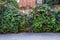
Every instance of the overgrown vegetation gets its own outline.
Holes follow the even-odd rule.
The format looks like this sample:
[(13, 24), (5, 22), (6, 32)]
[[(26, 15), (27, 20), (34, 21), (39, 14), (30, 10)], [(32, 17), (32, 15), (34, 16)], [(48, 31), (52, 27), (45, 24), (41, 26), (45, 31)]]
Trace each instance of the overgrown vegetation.
[[(7, 1), (2, 1), (0, 2), (1, 6), (0, 4), (0, 11), (1, 9), (0, 14), (1, 14), (0, 17), (0, 33), (5, 33), (9, 32), (16, 33), (22, 31), (24, 31), (26, 27), (25, 26), (25, 17), (23, 13), (18, 10), (20, 9), (18, 9), (13, 5), (12, 5)], [(5, 4), (5, 2), (6, 2), (6, 3)], [(16, 4), (16, 6), (17, 6), (17, 5)]]
[(0, 0), (0, 4), (2, 2), (6, 2), (13, 6), (16, 6), (14, 7), (19, 8), (17, 1), (18, 0)]
[(54, 8), (54, 13), (56, 20), (56, 25), (57, 25), (55, 29), (55, 32), (60, 32), (60, 7), (59, 7), (55, 9)]
[(55, 4), (58, 4), (59, 0), (44, 0), (44, 4), (49, 4), (51, 6)]
[[(56, 16), (60, 15), (58, 14), (60, 12), (60, 9), (59, 12), (58, 11), (56, 11), (57, 9), (55, 11), (49, 6), (47, 4), (45, 4), (41, 6), (38, 6), (32, 9), (32, 10), (29, 17), (30, 17), (29, 22), (31, 28), (30, 30), (31, 30), (31, 32), (58, 32), (59, 31), (60, 32), (60, 24), (56, 22), (59, 21), (60, 22), (59, 19), (60, 19), (59, 17)], [(58, 17), (58, 20), (57, 20)], [(57, 14), (58, 14), (58, 15)]]
[[(56, 0), (54, 1), (54, 3), (52, 2), (53, 0), (45, 0), (46, 1), (46, 4), (44, 4), (40, 6), (37, 6), (33, 8), (32, 9), (29, 15), (28, 20), (26, 20), (26, 16), (22, 12), (19, 11), (18, 7), (19, 8), (17, 3), (16, 0), (0, 0), (0, 33), (8, 33), (8, 32), (11, 32), (11, 33), (17, 33), (18, 32), (26, 31), (26, 30), (30, 32), (60, 32), (60, 8), (56, 8), (56, 9), (51, 8), (51, 5), (53, 5), (56, 2)], [(30, 26), (28, 27), (28, 30), (27, 30), (27, 26)], [(27, 21), (28, 23), (26, 23)], [(28, 25), (26, 26), (26, 25)]]

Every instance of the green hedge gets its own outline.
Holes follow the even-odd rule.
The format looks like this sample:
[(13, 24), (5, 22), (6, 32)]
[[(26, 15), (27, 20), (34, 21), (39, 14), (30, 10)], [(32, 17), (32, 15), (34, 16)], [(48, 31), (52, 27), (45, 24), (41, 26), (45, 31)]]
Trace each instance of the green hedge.
[[(24, 14), (21, 12), (16, 8), (14, 8), (16, 7), (9, 4), (5, 4), (1, 6), (0, 7), (0, 11), (1, 9), (0, 14), (0, 33), (9, 33), (7, 32), (15, 33), (23, 31), (25, 31), (26, 28), (25, 23), (26, 25), (26, 20)], [(2, 4), (4, 3), (3, 1)]]
[(8, 3), (10, 3), (10, 5), (15, 6), (17, 8), (19, 8), (17, 1), (18, 0), (7, 0)]
[(56, 20), (56, 25), (57, 25), (55, 29), (55, 32), (60, 32), (60, 7), (59, 7), (55, 9), (54, 8), (54, 13)]
[[(6, 4), (5, 1), (2, 1), (0, 2), (0, 33), (8, 33), (11, 32), (11, 33), (18, 33), (18, 32), (21, 32), (24, 31), (25, 32), (25, 31), (29, 31), (29, 32), (60, 32), (60, 8), (53, 9), (48, 4), (43, 4), (42, 6), (36, 6), (36, 7), (32, 8), (31, 12), (30, 13), (28, 18), (28, 21), (25, 15), (23, 13), (19, 11), (18, 7), (15, 6), (13, 5), (12, 5), (8, 2), (9, 0), (8, 0)], [(15, 4), (15, 3), (14, 4)], [(29, 26), (29, 27), (28, 26)], [(27, 27), (28, 27), (28, 28)]]
[[(59, 8), (58, 9), (55, 9), (54, 10), (49, 6), (47, 4), (45, 4), (41, 6), (37, 6), (31, 10), (30, 16), (29, 16), (30, 18), (29, 18), (29, 24), (31, 28), (30, 29), (31, 32), (60, 32), (60, 23), (57, 23), (58, 20), (60, 22), (60, 17), (58, 13), (60, 12), (60, 9), (59, 12), (57, 11)], [(57, 16), (59, 16), (58, 18)], [(59, 19), (57, 20), (57, 18)], [(57, 14), (58, 14), (58, 15)]]
[(60, 3), (59, 2), (59, 0), (44, 0), (44, 4), (49, 4), (50, 6), (56, 4)]

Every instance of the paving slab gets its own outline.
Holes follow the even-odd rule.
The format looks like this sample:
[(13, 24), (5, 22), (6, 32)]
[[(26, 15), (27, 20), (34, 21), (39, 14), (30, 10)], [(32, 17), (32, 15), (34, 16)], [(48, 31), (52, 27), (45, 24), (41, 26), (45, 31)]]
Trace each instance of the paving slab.
[(19, 33), (17, 34), (0, 34), (0, 40), (60, 40), (60, 33)]

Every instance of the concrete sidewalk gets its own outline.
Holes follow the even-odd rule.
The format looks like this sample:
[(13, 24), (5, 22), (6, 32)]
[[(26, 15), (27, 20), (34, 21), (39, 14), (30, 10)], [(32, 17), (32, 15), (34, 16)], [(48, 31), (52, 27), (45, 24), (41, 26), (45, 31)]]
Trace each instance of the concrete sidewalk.
[(18, 34), (0, 34), (0, 40), (60, 40), (60, 33), (20, 33)]

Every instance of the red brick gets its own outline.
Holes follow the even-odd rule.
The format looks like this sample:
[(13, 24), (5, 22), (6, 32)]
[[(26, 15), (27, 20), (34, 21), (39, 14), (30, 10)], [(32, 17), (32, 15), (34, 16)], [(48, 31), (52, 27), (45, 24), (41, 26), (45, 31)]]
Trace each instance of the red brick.
[(36, 2), (36, 0), (20, 0), (19, 3), (19, 7), (34, 7)]

